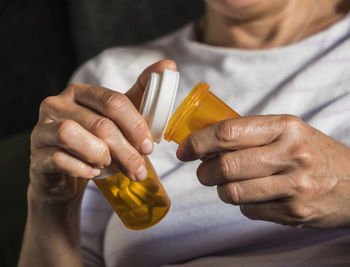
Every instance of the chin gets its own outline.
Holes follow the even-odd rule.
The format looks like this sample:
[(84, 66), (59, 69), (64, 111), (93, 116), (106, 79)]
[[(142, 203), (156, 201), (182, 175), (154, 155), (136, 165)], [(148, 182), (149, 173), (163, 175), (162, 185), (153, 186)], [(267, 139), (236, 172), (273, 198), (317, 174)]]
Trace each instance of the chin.
[(285, 6), (290, 0), (205, 0), (208, 9), (212, 9), (221, 14), (230, 17), (237, 19), (250, 19), (261, 15), (265, 13), (271, 12), (271, 10), (281, 10), (281, 7)]

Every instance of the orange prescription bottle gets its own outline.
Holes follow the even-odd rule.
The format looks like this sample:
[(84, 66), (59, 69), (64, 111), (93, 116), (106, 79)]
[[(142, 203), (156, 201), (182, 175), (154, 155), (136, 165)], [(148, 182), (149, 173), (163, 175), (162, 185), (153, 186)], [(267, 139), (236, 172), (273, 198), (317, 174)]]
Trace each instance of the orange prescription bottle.
[[(154, 225), (162, 219), (167, 213), (170, 207), (170, 199), (162, 184), (149, 159), (145, 156), (144, 158), (146, 167), (148, 172), (148, 176), (146, 180), (138, 182), (133, 181), (119, 171), (118, 167), (114, 164), (102, 170), (100, 175), (93, 180), (102, 192), (122, 221), (129, 229), (136, 230), (140, 230), (148, 228)], [(147, 84), (140, 108), (141, 113), (147, 122), (154, 141), (159, 143), (161, 140), (171, 113), (176, 94), (179, 77), (179, 72), (168, 70), (164, 70), (162, 74), (152, 73)]]
[(233, 110), (221, 100), (209, 91), (209, 86), (204, 83), (198, 83), (182, 102), (171, 117), (168, 124), (163, 138), (168, 141), (173, 141), (179, 144), (191, 133), (195, 131), (203, 128), (222, 120), (232, 118), (240, 117), (240, 115)]

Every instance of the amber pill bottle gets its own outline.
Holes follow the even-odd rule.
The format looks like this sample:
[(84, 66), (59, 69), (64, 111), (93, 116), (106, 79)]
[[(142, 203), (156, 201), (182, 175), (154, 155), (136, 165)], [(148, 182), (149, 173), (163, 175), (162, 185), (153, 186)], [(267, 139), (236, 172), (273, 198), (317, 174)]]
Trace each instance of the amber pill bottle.
[(168, 124), (163, 138), (168, 141), (173, 141), (179, 144), (190, 134), (195, 131), (203, 128), (222, 120), (232, 118), (241, 117), (238, 113), (233, 110), (209, 90), (209, 86), (205, 83), (198, 83), (191, 91), (179, 106), (171, 117)]
[[(148, 174), (147, 178), (143, 181), (137, 182), (130, 179), (121, 172), (116, 165), (112, 163), (108, 168), (102, 169), (101, 174), (93, 180), (111, 205), (126, 227), (133, 230), (141, 230), (149, 228), (159, 222), (167, 213), (170, 207), (170, 199), (149, 159), (145, 155), (144, 159)], [(179, 73), (171, 70), (164, 70), (162, 74), (152, 73), (147, 84), (140, 108), (140, 112), (144, 117), (147, 122), (154, 141), (158, 143), (161, 141), (163, 135), (170, 116), (176, 94), (179, 77)]]

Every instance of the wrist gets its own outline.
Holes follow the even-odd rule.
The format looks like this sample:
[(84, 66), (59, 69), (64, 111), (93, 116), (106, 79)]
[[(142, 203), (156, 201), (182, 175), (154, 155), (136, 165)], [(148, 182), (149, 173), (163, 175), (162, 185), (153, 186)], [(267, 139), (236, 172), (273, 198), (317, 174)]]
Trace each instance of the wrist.
[(18, 266), (33, 266), (37, 267), (46, 266), (82, 266), (82, 260), (80, 244), (80, 209), (81, 197), (77, 197), (73, 201), (67, 202), (57, 202), (51, 201), (47, 198), (37, 194), (30, 185), (28, 191), (28, 213), (23, 242)]
[(60, 235), (63, 233), (67, 234), (72, 237), (77, 235), (79, 233), (80, 213), (82, 194), (76, 197), (70, 201), (60, 201), (58, 202), (44, 196), (39, 195), (35, 194), (31, 185), (29, 185), (28, 190), (28, 215), (27, 222), (32, 228), (36, 228), (40, 231), (44, 228), (48, 230), (51, 233), (56, 233)]

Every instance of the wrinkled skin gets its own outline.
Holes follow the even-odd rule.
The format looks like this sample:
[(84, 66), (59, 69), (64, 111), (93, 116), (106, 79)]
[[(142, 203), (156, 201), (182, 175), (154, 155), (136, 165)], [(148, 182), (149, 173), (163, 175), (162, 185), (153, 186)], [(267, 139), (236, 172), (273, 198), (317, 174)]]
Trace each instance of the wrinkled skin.
[(146, 122), (138, 110), (147, 81), (150, 72), (161, 72), (164, 68), (176, 69), (175, 62), (164, 60), (152, 65), (144, 71), (134, 85), (125, 95), (103, 87), (77, 83), (71, 84), (59, 95), (46, 98), (41, 104), (39, 119), (31, 135), (31, 151), (30, 182), (29, 193), (37, 198), (42, 198), (52, 203), (69, 202), (78, 196), (80, 197), (88, 179), (97, 176), (100, 168), (108, 166), (113, 160), (123, 172), (133, 179), (141, 180), (146, 178), (144, 172), (140, 174), (144, 165), (143, 155), (151, 153), (153, 149), (153, 141)]
[(178, 149), (177, 155), (180, 160), (187, 161), (204, 158), (208, 154), (215, 152), (225, 152), (216, 157), (202, 162), (197, 170), (198, 179), (204, 186), (217, 186), (218, 195), (222, 201), (240, 206), (242, 213), (249, 218), (256, 220), (264, 220), (297, 227), (328, 228), (350, 226), (350, 148), (315, 129), (296, 117), (289, 115), (267, 115), (225, 120), (190, 135)]

